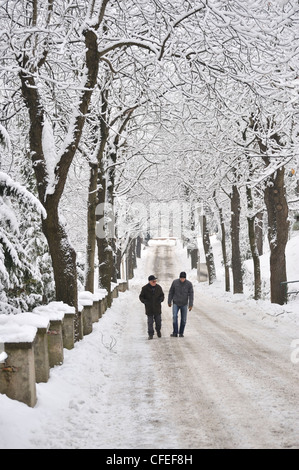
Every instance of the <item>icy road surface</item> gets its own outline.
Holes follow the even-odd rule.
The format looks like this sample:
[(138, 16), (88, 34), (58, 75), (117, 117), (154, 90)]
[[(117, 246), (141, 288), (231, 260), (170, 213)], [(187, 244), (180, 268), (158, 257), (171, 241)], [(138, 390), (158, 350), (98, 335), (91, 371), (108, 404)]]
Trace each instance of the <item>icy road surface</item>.
[[(74, 350), (65, 352), (64, 364), (51, 370), (51, 377), (48, 384), (38, 384), (38, 404), (33, 410), (0, 394), (0, 447), (51, 448), (155, 449), (242, 448), (299, 448), (299, 410), (298, 403), (299, 365), (290, 360), (290, 344), (299, 334), (290, 328), (275, 327), (247, 315), (246, 304), (234, 304), (208, 297), (195, 289), (195, 307), (189, 312), (184, 338), (169, 338), (172, 331), (172, 315), (167, 303), (168, 290), (172, 281), (185, 268), (175, 246), (155, 245), (148, 248), (147, 256), (130, 284), (130, 290), (114, 301), (112, 307), (94, 327), (93, 333), (77, 344)], [(166, 294), (162, 317), (162, 338), (147, 339), (145, 309), (138, 299), (140, 290), (150, 273), (155, 273)]]

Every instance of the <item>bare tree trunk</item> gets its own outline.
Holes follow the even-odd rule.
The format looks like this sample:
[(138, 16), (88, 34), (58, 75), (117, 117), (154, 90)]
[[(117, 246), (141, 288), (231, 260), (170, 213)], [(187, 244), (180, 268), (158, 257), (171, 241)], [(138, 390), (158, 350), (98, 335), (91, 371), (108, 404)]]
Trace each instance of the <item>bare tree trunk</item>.
[(194, 248), (190, 250), (191, 264), (191, 269), (197, 269), (199, 256), (199, 252), (197, 248)]
[[(261, 277), (260, 262), (258, 250), (256, 241), (255, 220), (255, 216), (247, 216), (248, 225), (248, 229), (249, 239), (254, 268), (254, 299), (257, 300), (261, 298)], [(247, 201), (249, 213), (253, 210), (253, 202), (251, 188), (247, 187), (246, 186)]]
[(85, 279), (85, 290), (89, 291), (93, 293), (94, 291), (95, 263), (96, 239), (96, 219), (95, 215), (97, 202), (97, 188), (98, 168), (98, 164), (90, 164), (90, 174), (89, 187), (88, 200), (87, 223), (87, 241), (86, 256)]
[(230, 291), (230, 281), (229, 264), (226, 246), (226, 235), (225, 226), (222, 207), (219, 207), (216, 197), (216, 192), (214, 192), (213, 198), (219, 213), (220, 224), (221, 234), (221, 241), (222, 253), (223, 261), (225, 272), (225, 291), (228, 292)]
[[(39, 197), (47, 212), (47, 218), (42, 221), (42, 225), (43, 231), (48, 243), (51, 257), (56, 291), (56, 300), (61, 301), (69, 305), (74, 306), (77, 310), (77, 280), (76, 255), (69, 241), (63, 225), (59, 222), (58, 208), (61, 195), (60, 190), (53, 194), (47, 195), (48, 176), (43, 152), (42, 139), (44, 120), (44, 112), (41, 105), (37, 89), (34, 84), (33, 78), (30, 79), (30, 83), (26, 81), (26, 76), (21, 73), (22, 90), (24, 99), (29, 111), (30, 123), (29, 138), (33, 164), (36, 178)], [(65, 182), (66, 176), (61, 175)]]
[(261, 211), (256, 215), (255, 222), (255, 235), (257, 248), (259, 256), (261, 256), (263, 253), (263, 215), (264, 213), (265, 212)]
[[(108, 104), (109, 90), (105, 89), (101, 94), (100, 134), (100, 143), (98, 155), (98, 182), (99, 186), (98, 197), (98, 203), (101, 209), (101, 213), (102, 219), (100, 220), (102, 232), (101, 237), (97, 238), (99, 264), (99, 281), (101, 286), (107, 290), (108, 294), (108, 304), (111, 305), (111, 282), (116, 282), (118, 277), (117, 260), (117, 253), (115, 233), (115, 214), (114, 201), (115, 179), (115, 166), (117, 159), (117, 153), (120, 137), (136, 107), (128, 110), (124, 113), (123, 120), (121, 124), (112, 146), (113, 150), (109, 154), (109, 160), (112, 163), (108, 169), (104, 168), (104, 155), (105, 149), (109, 136), (109, 109)], [(107, 218), (111, 219), (111, 223), (107, 222)]]
[(48, 218), (43, 221), (43, 230), (47, 239), (52, 260), (54, 275), (56, 290), (56, 299), (64, 302), (72, 306), (76, 306), (77, 292), (77, 282), (76, 259), (76, 255), (75, 251), (70, 244), (63, 225), (59, 222), (58, 212), (55, 206), (47, 209)]
[[(33, 166), (35, 173), (39, 198), (47, 212), (47, 219), (42, 221), (43, 230), (48, 242), (51, 256), (56, 287), (56, 299), (78, 308), (76, 254), (69, 241), (64, 228), (59, 219), (59, 205), (64, 189), (69, 170), (80, 140), (94, 86), (96, 82), (98, 73), (98, 58), (97, 37), (94, 31), (90, 29), (83, 32), (85, 38), (86, 54), (86, 85), (81, 93), (77, 110), (74, 116), (75, 122), (73, 129), (73, 139), (68, 144), (55, 169), (55, 184), (48, 193), (49, 178), (46, 159), (43, 149), (43, 132), (45, 121), (45, 114), (33, 73), (26, 73), (28, 69), (33, 72), (29, 57), (25, 54), (19, 56), (19, 62), (20, 70), (19, 75), (24, 102), (28, 110), (30, 122), (29, 139)], [(39, 68), (44, 63), (40, 60)]]
[(196, 231), (197, 229), (195, 221), (195, 214), (194, 209), (192, 206), (190, 213), (190, 226), (191, 230), (190, 233), (190, 238), (188, 246), (188, 252), (190, 256), (191, 262), (191, 269), (197, 269), (199, 255), (197, 237), (197, 233)]
[(241, 209), (240, 202), (240, 196), (239, 191), (236, 185), (233, 185), (232, 189), (231, 202), (231, 231), (232, 253), (232, 260), (233, 286), (233, 290), (234, 294), (243, 293), (243, 279), (241, 258), (240, 245), (240, 213)]
[(97, 199), (99, 211), (92, 216), (97, 220), (97, 236), (96, 240), (97, 244), (99, 279), (99, 287), (103, 288), (107, 290), (107, 298), (108, 306), (110, 306), (112, 301), (111, 292), (111, 277), (112, 273), (111, 269), (111, 250), (109, 246), (106, 219), (106, 212), (107, 208), (106, 199), (107, 193), (105, 173), (104, 162), (104, 153), (109, 134), (108, 121), (107, 123), (108, 101), (108, 90), (104, 90), (101, 94), (100, 132), (99, 138), (100, 140), (97, 157), (98, 163), (98, 184)]
[[(114, 224), (115, 218), (114, 196), (115, 182), (115, 166), (111, 165), (107, 175), (109, 184), (108, 185), (107, 192), (106, 196), (109, 207), (109, 211), (111, 211), (111, 215)], [(116, 248), (115, 227), (113, 231), (113, 236), (108, 238), (109, 251), (107, 252), (108, 256), (107, 263), (111, 263), (110, 271), (111, 271), (111, 282), (117, 282), (116, 256)], [(109, 158), (115, 165), (117, 157), (117, 152), (110, 152)], [(117, 145), (115, 141), (115, 148), (117, 148)]]
[(117, 248), (116, 257), (116, 271), (117, 279), (121, 279), (122, 275), (121, 271), (122, 255), (121, 249), (119, 245)]
[(225, 291), (228, 292), (230, 291), (230, 280), (229, 265), (226, 247), (226, 238), (225, 227), (222, 208), (219, 208), (220, 223), (221, 231), (221, 240), (222, 252), (223, 260), (225, 271)]
[(134, 277), (135, 257), (135, 246), (134, 239), (130, 239), (128, 244), (127, 251), (127, 277), (128, 279), (132, 279)]
[(203, 215), (203, 244), (206, 260), (207, 270), (208, 272), (209, 284), (212, 284), (216, 279), (216, 270), (215, 268), (213, 252), (210, 240), (209, 231), (207, 223), (207, 220), (205, 215)]
[(268, 237), (270, 248), (270, 276), (271, 298), (271, 302), (283, 305), (286, 301), (286, 294), (284, 289), (282, 288), (281, 283), (287, 281), (286, 265), (285, 250), (288, 238), (289, 223), (288, 218), (288, 207), (285, 194), (284, 177), (285, 170), (283, 166), (275, 172), (270, 178), (267, 186), (265, 190), (265, 199), (268, 215)]
[[(284, 165), (272, 173), (268, 179), (266, 188), (264, 194), (264, 198), (267, 210), (268, 220), (268, 237), (270, 249), (270, 290), (271, 302), (282, 305), (287, 301), (286, 292), (280, 283), (287, 281), (286, 263), (285, 250), (288, 238), (289, 225), (288, 216), (288, 206), (285, 191), (285, 184), (284, 180), (285, 170)], [(259, 138), (258, 142), (261, 152), (262, 157), (267, 167), (272, 163), (267, 155), (267, 147)], [(282, 146), (279, 135), (275, 133), (271, 137), (276, 141), (277, 145)]]
[(99, 287), (107, 289), (107, 296), (108, 306), (110, 306), (112, 301), (111, 292), (112, 261), (111, 263), (112, 254), (111, 249), (108, 242), (108, 236), (106, 222), (106, 215), (105, 211), (107, 210), (106, 199), (106, 186), (103, 169), (101, 167), (99, 168), (98, 179), (99, 188), (98, 193), (98, 207), (101, 209), (100, 214), (97, 214), (98, 218), (97, 223), (98, 223), (97, 232), (97, 244), (99, 271)]
[[(137, 263), (136, 246), (136, 239), (135, 237), (132, 241), (132, 262), (133, 270), (136, 268), (137, 268)], [(134, 272), (133, 272), (133, 276), (134, 276)]]
[(141, 253), (142, 243), (142, 239), (139, 235), (137, 238), (136, 247), (136, 254), (137, 258), (141, 258)]

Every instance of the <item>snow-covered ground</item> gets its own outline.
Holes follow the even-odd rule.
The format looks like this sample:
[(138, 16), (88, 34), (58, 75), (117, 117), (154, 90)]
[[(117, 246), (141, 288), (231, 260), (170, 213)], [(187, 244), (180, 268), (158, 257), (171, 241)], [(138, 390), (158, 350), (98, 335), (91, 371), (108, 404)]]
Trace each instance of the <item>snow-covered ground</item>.
[[(284, 306), (271, 305), (267, 299), (257, 302), (250, 298), (250, 288), (242, 295), (225, 294), (219, 243), (213, 238), (218, 281), (212, 286), (197, 282), (196, 272), (189, 269), (190, 263), (181, 245), (171, 241), (150, 241), (150, 246), (144, 249), (129, 290), (115, 299), (112, 306), (93, 328), (93, 332), (75, 345), (72, 351), (65, 350), (64, 364), (51, 369), (49, 383), (37, 385), (38, 403), (33, 409), (0, 394), (0, 448), (51, 449), (67, 448), (122, 449), (147, 449), (276, 447), (299, 448), (299, 418), (295, 403), (298, 396), (299, 358), (299, 295)], [(184, 269), (195, 287), (195, 308), (188, 316), (185, 339), (171, 339), (171, 310), (165, 301), (163, 307), (162, 338), (147, 341), (145, 310), (138, 297), (142, 285), (146, 283), (149, 274), (156, 274), (166, 294), (172, 278)], [(289, 242), (287, 252), (288, 280), (299, 279), (298, 246), (299, 237), (294, 235)], [(262, 266), (267, 286), (267, 256), (263, 256)], [(238, 350), (244, 348), (244, 355)]]
[[(219, 242), (214, 235), (211, 239), (216, 267), (217, 281), (212, 285), (208, 287), (208, 292), (211, 297), (217, 297), (229, 302), (237, 303), (241, 302), (244, 306), (248, 306), (248, 314), (252, 308), (254, 317), (257, 312), (256, 307), (265, 320), (267, 316), (274, 317), (282, 316), (284, 323), (294, 322), (299, 327), (299, 294), (290, 296), (287, 305), (281, 306), (269, 303), (270, 293), (270, 272), (269, 253), (266, 251), (264, 255), (260, 257), (262, 281), (262, 300), (257, 301), (253, 300), (254, 289), (253, 266), (252, 260), (249, 260), (244, 263), (245, 272), (244, 277), (244, 294), (235, 294), (224, 292), (224, 270), (222, 264), (221, 248)], [(299, 232), (293, 232), (286, 248), (287, 275), (288, 281), (294, 281), (299, 280)], [(299, 283), (289, 284), (289, 291), (299, 291)], [(189, 276), (196, 283), (196, 273), (191, 271)], [(232, 291), (233, 282), (231, 277), (231, 289)], [(201, 257), (204, 261), (204, 255), (202, 251)], [(283, 328), (282, 323), (278, 327)]]

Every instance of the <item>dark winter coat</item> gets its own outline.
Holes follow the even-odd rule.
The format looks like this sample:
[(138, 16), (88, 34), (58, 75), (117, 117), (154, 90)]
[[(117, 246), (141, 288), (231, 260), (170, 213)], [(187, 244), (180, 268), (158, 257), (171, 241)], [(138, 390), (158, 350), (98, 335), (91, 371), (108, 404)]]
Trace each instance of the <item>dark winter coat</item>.
[(194, 292), (192, 283), (190, 281), (186, 280), (182, 283), (179, 278), (173, 281), (173, 282), (169, 291), (168, 302), (169, 306), (173, 301), (177, 306), (182, 306), (189, 305), (189, 307), (193, 307)]
[(145, 304), (145, 311), (146, 315), (156, 315), (161, 314), (161, 304), (164, 300), (164, 294), (161, 286), (157, 284), (153, 288), (149, 283), (142, 287), (142, 289), (139, 298), (141, 302)]

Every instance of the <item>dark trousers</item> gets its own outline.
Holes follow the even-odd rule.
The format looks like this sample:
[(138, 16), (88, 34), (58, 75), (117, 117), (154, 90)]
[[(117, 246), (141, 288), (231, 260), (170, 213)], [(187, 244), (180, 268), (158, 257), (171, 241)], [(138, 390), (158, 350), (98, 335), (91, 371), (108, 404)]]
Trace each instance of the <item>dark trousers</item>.
[(153, 336), (154, 334), (154, 321), (155, 323), (156, 330), (158, 333), (161, 329), (161, 314), (156, 314), (158, 315), (147, 315), (148, 327), (148, 334), (149, 336)]

